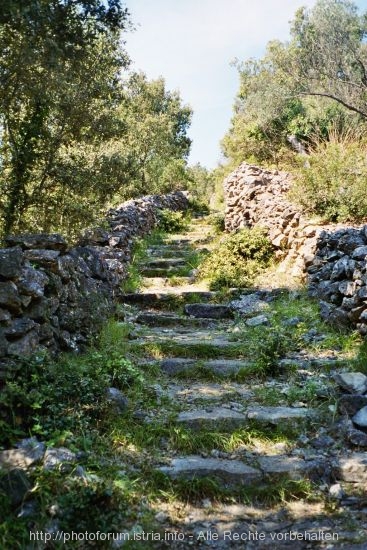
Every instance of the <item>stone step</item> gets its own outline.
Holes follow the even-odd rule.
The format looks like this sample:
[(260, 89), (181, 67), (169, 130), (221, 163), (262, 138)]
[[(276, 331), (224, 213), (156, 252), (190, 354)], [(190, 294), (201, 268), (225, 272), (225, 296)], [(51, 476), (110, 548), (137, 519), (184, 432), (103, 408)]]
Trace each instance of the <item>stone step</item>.
[(179, 247), (185, 245), (190, 245), (192, 241), (190, 238), (172, 238), (166, 240), (165, 243), (168, 246), (175, 247)]
[(234, 410), (222, 407), (217, 407), (210, 410), (202, 410), (184, 411), (179, 414), (177, 418), (177, 423), (196, 431), (201, 430), (223, 430), (232, 431), (245, 426), (247, 421), (246, 415)]
[(223, 376), (223, 377), (236, 374), (240, 371), (247, 368), (250, 363), (245, 361), (229, 359), (214, 359), (197, 362), (199, 360), (176, 357), (178, 358), (163, 359), (160, 363), (160, 367), (163, 372), (169, 376), (175, 376), (180, 374), (189, 373), (191, 370), (199, 365), (203, 368), (218, 376)]
[(235, 460), (208, 458), (204, 458), (200, 456), (192, 455), (191, 456), (179, 457), (173, 459), (170, 466), (163, 466), (159, 470), (173, 479), (194, 479), (208, 477), (229, 486), (248, 485), (256, 484), (262, 477), (262, 473), (258, 470), (245, 464), (241, 461)]
[(276, 407), (268, 406), (259, 406), (257, 407), (249, 407), (246, 412), (247, 417), (248, 419), (259, 423), (277, 426), (280, 424), (294, 425), (301, 421), (318, 417), (316, 410), (303, 407), (294, 407), (280, 406)]
[(150, 267), (145, 267), (140, 270), (140, 274), (144, 277), (152, 278), (161, 277), (165, 277), (180, 276), (182, 270), (185, 266), (184, 265), (181, 267), (156, 268)]
[(198, 455), (189, 455), (172, 459), (170, 465), (160, 467), (159, 470), (167, 475), (172, 479), (182, 479), (191, 480), (201, 478), (208, 478), (213, 479), (226, 487), (238, 488), (240, 486), (249, 486), (275, 482), (285, 477), (294, 480), (309, 479), (316, 480), (322, 478), (327, 468), (327, 462), (323, 457), (311, 460), (305, 460), (301, 458), (277, 455), (254, 458), (253, 462), (250, 466), (239, 460), (233, 460), (217, 458), (205, 458)]
[[(181, 349), (189, 352), (191, 348), (201, 348), (205, 346), (212, 348), (218, 348), (223, 350), (223, 357), (225, 352), (228, 353), (229, 348), (233, 353), (236, 349), (240, 355), (242, 351), (242, 343), (236, 341), (232, 341), (228, 339), (225, 332), (218, 330), (199, 330), (195, 332), (186, 328), (178, 327), (176, 330), (153, 328), (141, 338), (135, 341), (139, 344), (146, 344), (150, 343), (161, 344), (163, 348), (174, 347), (179, 354)], [(186, 352), (183, 352), (183, 356), (186, 357)]]
[(284, 455), (271, 455), (269, 456), (261, 456), (256, 459), (257, 466), (261, 471), (266, 479), (271, 481), (275, 481), (281, 477), (285, 476), (290, 479), (294, 480), (298, 480), (306, 478), (318, 479), (325, 475), (327, 463), (326, 459), (322, 457), (309, 460), (302, 459), (302, 458)]
[(225, 319), (233, 318), (233, 311), (229, 306), (222, 304), (193, 303), (185, 305), (184, 309), (184, 313), (189, 316), (200, 318)]
[(213, 402), (220, 401), (224, 399), (231, 400), (238, 398), (253, 399), (253, 392), (247, 387), (241, 384), (231, 383), (215, 383), (211, 382), (203, 383), (190, 383), (185, 385), (181, 384), (174, 384), (167, 387), (167, 392), (171, 399), (188, 403), (192, 403), (199, 400), (202, 401)]
[(149, 260), (145, 265), (146, 267), (153, 268), (168, 269), (172, 267), (183, 267), (187, 264), (183, 258), (176, 258), (178, 257), (173, 258), (169, 257), (171, 258), (158, 258), (153, 260)]
[(249, 420), (255, 420), (259, 423), (273, 425), (296, 425), (297, 423), (306, 419), (315, 417), (315, 411), (306, 408), (278, 407), (257, 407), (249, 408), (241, 412), (221, 406), (223, 407), (212, 407), (209, 409), (199, 409), (181, 412), (177, 418), (177, 422), (185, 425), (189, 428), (194, 430), (209, 429), (221, 429), (234, 430), (244, 427), (249, 424)]
[(134, 304), (144, 306), (151, 306), (159, 304), (169, 303), (173, 298), (177, 298), (183, 301), (189, 301), (194, 298), (205, 299), (209, 300), (214, 298), (217, 294), (216, 292), (212, 291), (190, 290), (192, 291), (182, 291), (177, 287), (172, 287), (170, 288), (164, 289), (164, 292), (148, 292), (126, 293), (120, 299), (121, 303)]
[(149, 312), (142, 312), (136, 317), (135, 322), (145, 325), (153, 327), (165, 327), (169, 326), (174, 327), (182, 326), (191, 327), (206, 327), (211, 326), (216, 322), (212, 319), (205, 319), (189, 318), (172, 314), (165, 313)]

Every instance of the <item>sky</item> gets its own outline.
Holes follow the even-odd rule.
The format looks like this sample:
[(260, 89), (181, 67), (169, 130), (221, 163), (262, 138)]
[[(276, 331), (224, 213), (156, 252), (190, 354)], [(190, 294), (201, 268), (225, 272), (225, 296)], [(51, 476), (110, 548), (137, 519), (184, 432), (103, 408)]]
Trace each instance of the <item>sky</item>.
[[(289, 23), (300, 6), (313, 6), (316, 0), (125, 0), (136, 30), (125, 35), (126, 49), (133, 62), (132, 69), (144, 71), (151, 79), (164, 76), (168, 90), (179, 90), (183, 102), (191, 106), (194, 113), (189, 135), (193, 141), (189, 161), (190, 165), (198, 162), (210, 169), (215, 167), (220, 160), (220, 140), (229, 128), (234, 100), (239, 86), (238, 72), (230, 63), (236, 58), (243, 60), (250, 57), (262, 57), (268, 41), (274, 39), (286, 40), (289, 35)], [(358, 0), (360, 6), (366, 0)]]

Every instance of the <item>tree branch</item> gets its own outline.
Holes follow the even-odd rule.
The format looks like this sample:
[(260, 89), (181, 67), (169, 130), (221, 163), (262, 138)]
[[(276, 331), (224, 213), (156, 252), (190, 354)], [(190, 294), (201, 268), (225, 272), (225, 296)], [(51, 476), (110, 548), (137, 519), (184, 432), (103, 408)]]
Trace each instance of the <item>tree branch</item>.
[(362, 116), (362, 117), (367, 119), (367, 112), (364, 112), (354, 106), (351, 105), (347, 103), (341, 99), (333, 95), (328, 93), (316, 92), (299, 92), (298, 95), (305, 96), (314, 96), (325, 97), (333, 100), (336, 101), (348, 109)]

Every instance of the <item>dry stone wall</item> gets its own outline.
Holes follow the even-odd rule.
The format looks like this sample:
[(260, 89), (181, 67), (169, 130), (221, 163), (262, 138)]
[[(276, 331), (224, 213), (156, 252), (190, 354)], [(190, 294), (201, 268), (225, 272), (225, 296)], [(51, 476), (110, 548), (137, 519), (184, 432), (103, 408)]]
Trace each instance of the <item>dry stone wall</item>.
[(117, 299), (121, 294), (121, 283), (126, 277), (134, 239), (151, 231), (157, 223), (160, 209), (184, 210), (189, 205), (185, 193), (178, 192), (163, 196), (154, 195), (126, 202), (107, 212), (108, 230), (99, 228), (85, 232), (77, 246), (70, 247), (63, 237), (57, 234), (33, 234), (10, 236), (6, 239), (6, 247), (0, 250), (0, 376), (4, 377), (12, 361), (41, 349), (56, 350), (77, 350), (99, 331), (103, 323), (113, 313)]
[(357, 328), (363, 334), (367, 334), (367, 226), (357, 226), (337, 224), (314, 224), (294, 205), (288, 201), (287, 194), (293, 182), (290, 173), (266, 170), (243, 162), (239, 167), (224, 180), (224, 190), (226, 206), (225, 217), (225, 227), (227, 231), (234, 231), (246, 227), (260, 226), (266, 228), (271, 241), (281, 262), (279, 268), (291, 277), (300, 277), (308, 280), (310, 294), (321, 301), (321, 313), (324, 319), (337, 325), (349, 325)]

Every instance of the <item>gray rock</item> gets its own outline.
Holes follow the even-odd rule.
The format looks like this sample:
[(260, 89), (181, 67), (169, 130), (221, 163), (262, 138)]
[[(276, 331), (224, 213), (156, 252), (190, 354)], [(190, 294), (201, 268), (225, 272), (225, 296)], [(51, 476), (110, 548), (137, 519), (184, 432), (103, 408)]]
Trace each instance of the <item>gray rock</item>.
[(33, 438), (28, 438), (21, 441), (17, 444), (17, 448), (8, 450), (0, 451), (0, 466), (5, 469), (9, 469), (16, 468), (25, 469), (42, 460), (46, 449), (45, 444), (32, 437)]
[(327, 435), (320, 435), (319, 437), (315, 438), (311, 441), (312, 446), (317, 449), (326, 449), (331, 446), (335, 444), (335, 440), (331, 437)]
[(360, 409), (367, 406), (367, 395), (353, 395), (345, 394), (340, 397), (339, 402), (339, 408), (341, 412), (346, 413), (351, 416), (355, 415)]
[(258, 458), (258, 463), (261, 470), (267, 477), (274, 478), (285, 475), (291, 479), (302, 479), (307, 476), (320, 472), (324, 469), (325, 465), (321, 460), (315, 461), (307, 461), (297, 457), (291, 457), (284, 455), (278, 455), (274, 456), (263, 456)]
[(35, 327), (35, 322), (27, 317), (16, 319), (4, 330), (5, 335), (9, 338), (16, 338), (22, 336), (28, 332)]
[(255, 294), (243, 295), (240, 299), (232, 301), (230, 305), (236, 311), (240, 313), (245, 316), (250, 316), (264, 311), (269, 309), (269, 304), (265, 301), (260, 298), (258, 294), (254, 293)]
[(367, 453), (352, 453), (351, 455), (334, 459), (332, 465), (334, 475), (337, 480), (355, 483), (367, 483)]
[(264, 315), (260, 315), (247, 319), (246, 321), (246, 325), (249, 326), (254, 327), (264, 325), (269, 325), (269, 318)]
[(22, 265), (23, 255), (22, 251), (20, 247), (13, 247), (15, 248), (0, 249), (0, 276), (10, 279), (14, 279), (18, 278), (21, 272)]
[(353, 423), (362, 428), (367, 428), (367, 406), (361, 409), (354, 415), (352, 419)]
[(294, 422), (315, 416), (315, 411), (311, 409), (296, 407), (288, 407), (284, 406), (276, 407), (264, 407), (251, 407), (247, 409), (247, 418), (251, 420), (255, 420), (259, 422), (267, 423), (276, 425), (285, 422)]
[(109, 387), (107, 390), (107, 400), (117, 409), (121, 412), (125, 412), (127, 410), (129, 402), (128, 401), (127, 397), (123, 395), (123, 393), (118, 389), (113, 387)]
[(329, 487), (329, 496), (334, 499), (339, 500), (341, 500), (345, 495), (344, 491), (340, 483), (336, 483), (338, 484), (334, 484)]
[(10, 281), (5, 282), (0, 282), (0, 305), (12, 312), (17, 314), (21, 312), (22, 307), (22, 303), (18, 295), (18, 290), (16, 285)]
[[(31, 330), (23, 336), (16, 340), (8, 343), (7, 352), (9, 356), (18, 357), (27, 357), (33, 354), (37, 349), (39, 343), (38, 330)], [(35, 324), (36, 329), (39, 328)]]
[(356, 446), (365, 447), (367, 447), (367, 435), (365, 432), (355, 429), (350, 429), (347, 433), (347, 438), (349, 442)]
[(27, 296), (31, 296), (35, 298), (41, 298), (44, 294), (44, 290), (46, 285), (49, 281), (49, 277), (42, 271), (31, 267), (24, 267), (21, 272), (21, 275), (17, 283), (18, 288), (21, 294), (23, 294)]
[(172, 459), (171, 466), (163, 466), (159, 469), (173, 479), (181, 478), (188, 479), (194, 479), (202, 477), (207, 477), (214, 478), (231, 486), (246, 485), (250, 485), (261, 480), (262, 476), (260, 471), (245, 464), (237, 460), (233, 460), (209, 458), (203, 458), (199, 456), (192, 455), (192, 456), (181, 457)]
[(47, 448), (44, 458), (43, 465), (44, 470), (49, 471), (57, 469), (64, 471), (67, 464), (70, 464), (76, 461), (76, 454), (68, 449), (63, 447), (58, 448)]
[(364, 260), (367, 255), (367, 246), (360, 246), (356, 248), (355, 248), (352, 254), (352, 258), (356, 260)]
[(23, 249), (46, 249), (60, 251), (65, 251), (68, 245), (64, 238), (59, 234), (48, 234), (43, 233), (39, 234), (35, 234), (13, 235), (6, 237), (5, 240), (6, 243), (11, 246), (19, 246)]
[(337, 373), (334, 377), (335, 381), (344, 389), (350, 393), (357, 394), (364, 394), (367, 390), (367, 376), (362, 373), (358, 372), (345, 372), (341, 373)]
[(57, 266), (57, 259), (60, 254), (61, 253), (57, 250), (31, 249), (33, 250), (26, 250), (24, 253), (26, 259), (30, 262), (35, 264), (39, 266), (50, 268)]
[(177, 422), (195, 430), (221, 428), (230, 430), (242, 427), (246, 424), (246, 417), (245, 415), (230, 409), (219, 407), (211, 409), (211, 411), (201, 410), (185, 411), (180, 413), (177, 419)]
[(233, 318), (233, 313), (230, 307), (225, 305), (215, 304), (193, 303), (195, 304), (186, 304), (184, 307), (184, 313), (187, 315), (200, 318), (221, 319)]

